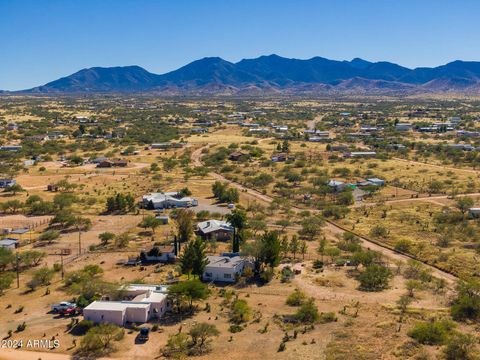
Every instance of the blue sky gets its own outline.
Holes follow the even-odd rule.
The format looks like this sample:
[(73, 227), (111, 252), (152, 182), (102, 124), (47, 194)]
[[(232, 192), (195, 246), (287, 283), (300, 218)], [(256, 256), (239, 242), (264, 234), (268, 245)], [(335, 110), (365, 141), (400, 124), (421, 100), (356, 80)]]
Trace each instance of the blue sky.
[(478, 24), (480, 1), (471, 0), (271, 0), (57, 0), (0, 0), (0, 89), (16, 90), (37, 86), (87, 67), (100, 66), (139, 65), (154, 73), (164, 73), (197, 59), (208, 56), (219, 56), (230, 61), (275, 53), (284, 57), (307, 58), (318, 56), (341, 60), (359, 57), (372, 61), (386, 60), (410, 67), (440, 65), (456, 59), (469, 60), (480, 60), (480, 28)]

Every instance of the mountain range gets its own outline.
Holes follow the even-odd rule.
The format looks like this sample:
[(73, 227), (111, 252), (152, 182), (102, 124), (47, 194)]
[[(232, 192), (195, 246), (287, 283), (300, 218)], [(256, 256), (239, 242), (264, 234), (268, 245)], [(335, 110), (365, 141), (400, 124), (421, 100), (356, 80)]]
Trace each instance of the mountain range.
[(339, 61), (318, 57), (305, 60), (285, 58), (277, 55), (269, 55), (251, 59), (246, 59), (233, 63), (218, 57), (209, 57), (194, 61), (176, 70), (160, 75), (151, 73), (138, 66), (112, 67), (105, 68), (95, 67), (81, 70), (73, 74), (34, 88), (18, 92), (32, 94), (105, 93), (117, 93), (150, 92), (168, 95), (242, 95), (265, 94), (317, 94), (340, 93), (365, 94), (386, 94), (439, 92), (476, 93), (480, 92), (480, 62), (466, 61), (454, 61), (444, 65), (432, 68), (422, 67), (411, 69), (389, 62), (371, 62), (358, 58), (348, 61)]

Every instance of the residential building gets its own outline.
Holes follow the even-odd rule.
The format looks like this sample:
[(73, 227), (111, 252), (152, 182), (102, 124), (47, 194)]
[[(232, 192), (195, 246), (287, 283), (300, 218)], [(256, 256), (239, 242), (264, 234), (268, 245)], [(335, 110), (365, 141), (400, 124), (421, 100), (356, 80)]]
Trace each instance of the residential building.
[(377, 178), (370, 178), (366, 180), (373, 185), (378, 186), (384, 186), (385, 184), (385, 180), (384, 180)]
[(174, 246), (170, 245), (163, 245), (161, 246), (153, 246), (150, 250), (146, 251), (142, 251), (140, 254), (140, 258), (142, 262), (146, 262), (171, 263), (176, 261), (177, 255), (176, 257)]
[(182, 195), (178, 192), (167, 192), (165, 193), (154, 193), (148, 194), (143, 196), (142, 203), (145, 208), (154, 209), (179, 208), (185, 208), (199, 205), (197, 200), (190, 197), (186, 197)]
[(350, 157), (355, 158), (353, 157), (362, 158), (369, 158), (374, 157), (376, 156), (376, 152), (370, 151), (360, 151), (358, 152), (352, 152), (344, 154), (344, 157)]
[(347, 186), (347, 184), (341, 181), (335, 180), (330, 180), (327, 184), (327, 186), (331, 187), (334, 191), (340, 191), (344, 190)]
[(6, 238), (1, 240), (0, 241), (0, 247), (5, 248), (7, 248), (13, 250), (18, 246), (18, 239), (10, 238)]
[(207, 220), (197, 224), (197, 231), (201, 237), (207, 240), (211, 240), (226, 241), (230, 240), (231, 236), (233, 233), (234, 229), (229, 222), (218, 220)]
[(410, 123), (397, 123), (395, 126), (395, 130), (400, 131), (408, 131), (412, 129), (413, 125)]
[(242, 274), (247, 262), (245, 258), (238, 256), (207, 256), (208, 262), (203, 273), (202, 278), (204, 281), (223, 282), (233, 283), (237, 281), (238, 277)]
[(128, 323), (144, 323), (152, 319), (160, 318), (171, 308), (167, 298), (167, 286), (133, 284), (122, 288), (121, 289), (129, 300), (119, 301), (95, 301), (83, 309), (83, 315), (85, 320), (89, 320), (98, 323), (112, 323), (120, 326), (124, 326)]

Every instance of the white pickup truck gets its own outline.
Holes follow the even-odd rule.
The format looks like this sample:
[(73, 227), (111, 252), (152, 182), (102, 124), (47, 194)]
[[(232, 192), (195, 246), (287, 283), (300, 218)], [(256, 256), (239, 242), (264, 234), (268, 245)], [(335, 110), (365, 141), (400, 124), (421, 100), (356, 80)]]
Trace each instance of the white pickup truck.
[(70, 308), (76, 308), (76, 304), (75, 303), (65, 302), (60, 302), (59, 304), (55, 304), (51, 305), (51, 310), (56, 313), (59, 312), (64, 311)]

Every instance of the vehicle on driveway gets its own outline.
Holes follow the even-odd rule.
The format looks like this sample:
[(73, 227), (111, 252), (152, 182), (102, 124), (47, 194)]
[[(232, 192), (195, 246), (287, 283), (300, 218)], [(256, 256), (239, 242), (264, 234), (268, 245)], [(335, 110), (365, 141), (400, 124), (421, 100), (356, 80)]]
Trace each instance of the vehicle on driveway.
[(140, 331), (137, 337), (138, 341), (143, 343), (149, 340), (149, 335), (150, 329), (146, 327), (142, 327), (141, 329), (140, 327)]
[(70, 308), (76, 309), (75, 308), (77, 307), (75, 303), (65, 302), (60, 302), (59, 304), (55, 304), (51, 305), (51, 311), (55, 312), (53, 313), (58, 313), (66, 310)]

